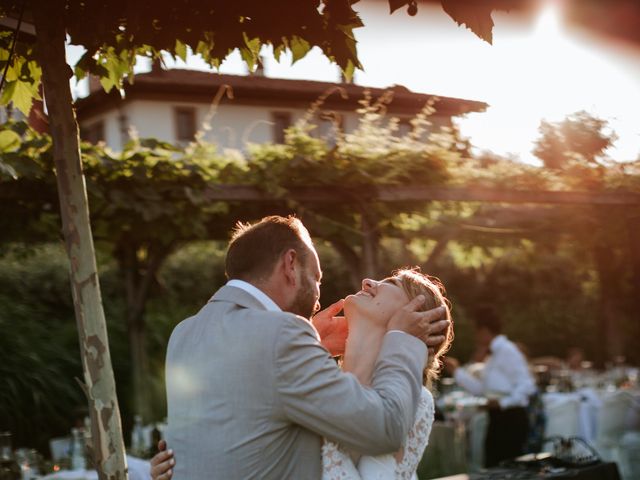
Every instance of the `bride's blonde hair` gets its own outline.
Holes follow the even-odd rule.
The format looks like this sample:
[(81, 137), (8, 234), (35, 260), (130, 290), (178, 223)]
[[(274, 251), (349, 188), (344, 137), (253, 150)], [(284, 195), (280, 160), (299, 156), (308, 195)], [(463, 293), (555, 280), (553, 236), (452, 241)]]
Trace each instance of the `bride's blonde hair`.
[[(445, 296), (445, 289), (442, 283), (438, 278), (424, 274), (420, 270), (418, 266), (413, 268), (405, 268), (399, 269), (393, 272), (393, 277), (399, 280), (402, 286), (410, 300), (422, 294), (426, 297), (423, 306), (418, 310), (425, 311), (441, 306), (446, 307), (446, 319), (452, 321), (450, 309), (450, 302)], [(427, 364), (424, 371), (423, 379), (426, 386), (430, 388), (433, 381), (438, 378), (442, 365), (441, 357), (449, 350), (454, 337), (453, 330), (453, 323), (451, 323), (444, 333), (445, 339), (443, 343), (436, 348), (433, 354), (429, 353)]]

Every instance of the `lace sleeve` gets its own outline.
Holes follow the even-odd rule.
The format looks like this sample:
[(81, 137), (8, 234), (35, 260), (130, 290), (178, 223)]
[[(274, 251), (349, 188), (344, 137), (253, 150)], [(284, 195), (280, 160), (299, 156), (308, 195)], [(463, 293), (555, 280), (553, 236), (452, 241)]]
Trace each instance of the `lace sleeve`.
[(344, 449), (337, 444), (325, 439), (322, 448), (322, 480), (360, 480), (361, 477), (350, 456)]
[(396, 471), (396, 479), (410, 480), (416, 471), (428, 442), (434, 419), (434, 402), (431, 393), (424, 387), (416, 414), (416, 418), (413, 426), (408, 435), (403, 454), (402, 461), (397, 464)]

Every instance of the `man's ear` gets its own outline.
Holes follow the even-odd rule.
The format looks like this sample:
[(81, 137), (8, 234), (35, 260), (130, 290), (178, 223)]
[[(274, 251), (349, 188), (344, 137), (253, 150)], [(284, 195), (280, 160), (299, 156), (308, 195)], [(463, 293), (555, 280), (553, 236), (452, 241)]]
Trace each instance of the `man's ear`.
[(289, 249), (284, 253), (282, 257), (284, 274), (287, 282), (293, 285), (296, 285), (298, 280), (297, 270), (298, 268), (298, 258), (297, 253), (295, 249)]

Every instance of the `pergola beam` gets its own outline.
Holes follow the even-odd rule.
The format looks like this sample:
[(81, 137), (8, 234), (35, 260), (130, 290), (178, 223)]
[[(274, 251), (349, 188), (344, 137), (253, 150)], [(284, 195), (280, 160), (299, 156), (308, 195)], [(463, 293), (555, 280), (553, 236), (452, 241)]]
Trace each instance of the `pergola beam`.
[[(327, 187), (289, 187), (290, 197), (302, 202), (317, 203), (343, 203), (358, 199), (362, 201), (377, 201), (391, 203), (413, 201), (474, 201), (492, 203), (520, 203), (572, 205), (636, 206), (640, 206), (640, 194), (632, 192), (608, 192), (529, 190), (511, 190), (476, 187), (386, 186), (363, 188), (346, 188), (325, 186)], [(279, 200), (271, 194), (253, 186), (239, 185), (218, 185), (209, 189), (205, 196), (208, 201), (260, 201)]]

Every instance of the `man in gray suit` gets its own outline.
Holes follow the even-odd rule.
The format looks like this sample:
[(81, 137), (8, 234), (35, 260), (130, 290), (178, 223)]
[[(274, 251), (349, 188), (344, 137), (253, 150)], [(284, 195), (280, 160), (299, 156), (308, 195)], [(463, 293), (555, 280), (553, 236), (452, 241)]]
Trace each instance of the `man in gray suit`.
[(329, 353), (320, 343), (316, 329), (308, 320), (318, 308), (321, 273), (318, 257), (307, 231), (298, 218), (273, 216), (250, 226), (239, 226), (230, 243), (226, 260), (226, 272), (229, 280), (196, 315), (181, 322), (172, 333), (168, 347), (166, 365), (168, 412), (168, 443), (175, 453), (176, 465), (172, 473), (175, 480), (272, 478), (277, 479), (320, 479), (322, 436), (359, 452), (372, 455), (397, 451), (409, 433), (419, 398), (428, 346), (443, 341), (438, 335), (446, 325), (442, 311), (414, 312), (420, 302), (415, 300), (391, 318), (370, 388), (361, 386), (353, 375), (341, 372)]

